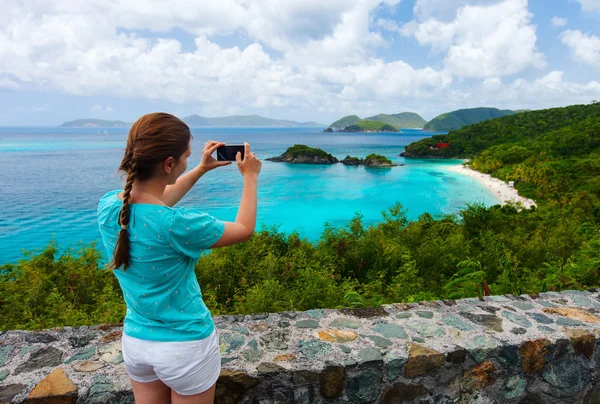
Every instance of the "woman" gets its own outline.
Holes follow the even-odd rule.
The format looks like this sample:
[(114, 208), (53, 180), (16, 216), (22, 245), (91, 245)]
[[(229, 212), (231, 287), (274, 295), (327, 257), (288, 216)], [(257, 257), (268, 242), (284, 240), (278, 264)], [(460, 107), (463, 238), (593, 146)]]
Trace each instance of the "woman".
[(235, 222), (222, 222), (198, 210), (173, 207), (206, 172), (231, 162), (217, 162), (211, 155), (224, 143), (210, 141), (205, 144), (200, 164), (185, 174), (188, 158), (191, 153), (191, 134), (187, 124), (167, 113), (155, 113), (142, 116), (130, 129), (124, 156), (119, 169), (128, 174), (124, 190), (108, 192), (99, 202), (98, 217), (101, 236), (122, 290), (127, 307), (122, 338), (122, 350), (125, 366), (130, 378), (136, 403), (213, 403), (215, 384), (220, 372), (219, 336), (204, 302), (193, 267), (204, 250), (243, 242), (251, 237), (255, 229), (257, 200), (257, 180), (261, 165), (246, 142), (244, 160), (238, 152), (236, 159), (237, 166), (244, 179), (242, 197)]

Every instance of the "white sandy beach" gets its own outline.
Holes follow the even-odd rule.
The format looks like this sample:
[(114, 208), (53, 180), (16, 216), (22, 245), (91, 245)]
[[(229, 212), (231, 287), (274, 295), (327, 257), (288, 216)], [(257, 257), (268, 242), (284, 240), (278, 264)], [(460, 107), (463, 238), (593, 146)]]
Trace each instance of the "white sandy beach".
[(492, 194), (500, 201), (502, 205), (512, 202), (520, 202), (524, 207), (528, 209), (532, 206), (537, 206), (534, 200), (519, 196), (517, 190), (503, 181), (492, 177), (488, 174), (481, 173), (466, 166), (461, 164), (444, 167), (448, 170), (469, 176), (489, 189)]

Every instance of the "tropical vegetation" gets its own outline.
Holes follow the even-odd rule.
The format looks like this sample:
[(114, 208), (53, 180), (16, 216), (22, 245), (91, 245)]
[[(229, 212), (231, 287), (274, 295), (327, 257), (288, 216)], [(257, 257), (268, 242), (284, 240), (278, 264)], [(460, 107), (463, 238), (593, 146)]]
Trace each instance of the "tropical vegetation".
[(462, 109), (442, 114), (436, 117), (424, 125), (423, 130), (447, 132), (459, 129), (464, 126), (478, 123), (485, 120), (497, 118), (508, 115), (512, 115), (517, 113), (516, 111), (506, 110), (501, 110), (494, 108), (482, 108)]

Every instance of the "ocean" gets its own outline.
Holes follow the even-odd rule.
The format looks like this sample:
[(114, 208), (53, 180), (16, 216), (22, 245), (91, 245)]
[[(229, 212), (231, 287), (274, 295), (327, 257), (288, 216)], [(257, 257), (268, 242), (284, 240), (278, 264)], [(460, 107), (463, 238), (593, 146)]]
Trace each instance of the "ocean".
[[(406, 145), (433, 134), (416, 130), (404, 130), (400, 133), (323, 133), (321, 128), (193, 128), (192, 156), (187, 160), (190, 168), (198, 164), (204, 143), (208, 140), (223, 141), (230, 144), (250, 143), (252, 151), (264, 162), (259, 179), (258, 226), (273, 225), (286, 232), (297, 231), (309, 240), (318, 240), (326, 223), (333, 227), (345, 226), (356, 213), (361, 213), (366, 224), (382, 220), (381, 213), (398, 201), (407, 210), (409, 218), (415, 219), (424, 212), (437, 215), (456, 212), (470, 203), (497, 204), (498, 200), (483, 186), (468, 177), (444, 170), (444, 166), (461, 162), (455, 161), (405, 159), (399, 156)], [(123, 188), (123, 178), (116, 171), (122, 158), (128, 129), (119, 128), (0, 127), (0, 169), (3, 177), (0, 183), (0, 264), (15, 263), (24, 256), (24, 251), (38, 251), (54, 240), (62, 248), (95, 241), (101, 246), (96, 219), (97, 202), (107, 191)], [(243, 180), (233, 164), (207, 173), (177, 206), (195, 207), (226, 221), (234, 221), (240, 200)], [(347, 155), (362, 157), (372, 153), (380, 154), (403, 166), (391, 168), (370, 168), (336, 165), (298, 165), (263, 161), (267, 157), (278, 156), (295, 143), (321, 148), (341, 160)]]

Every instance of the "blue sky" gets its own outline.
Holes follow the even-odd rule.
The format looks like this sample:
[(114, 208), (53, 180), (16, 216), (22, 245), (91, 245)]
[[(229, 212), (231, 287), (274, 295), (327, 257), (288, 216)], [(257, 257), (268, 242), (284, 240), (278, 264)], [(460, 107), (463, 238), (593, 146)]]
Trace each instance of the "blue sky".
[(68, 120), (84, 117), (132, 121), (144, 113), (161, 110), (181, 116), (196, 114), (207, 116), (254, 114), (275, 118), (328, 123), (350, 113), (363, 117), (379, 113), (417, 112), (427, 120), (453, 109), (482, 106), (516, 109), (537, 109), (589, 102), (600, 97), (600, 0), (301, 0), (296, 1), (252, 0), (197, 1), (173, 0), (167, 9), (160, 0), (99, 1), (58, 0), (53, 2), (8, 1), (0, 18), (0, 125), (57, 125)]

